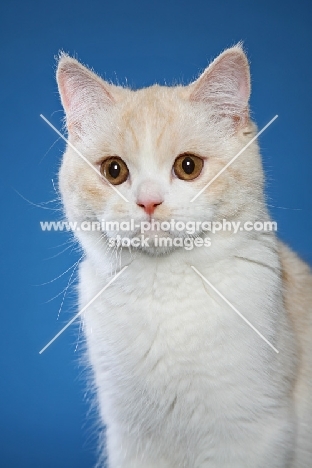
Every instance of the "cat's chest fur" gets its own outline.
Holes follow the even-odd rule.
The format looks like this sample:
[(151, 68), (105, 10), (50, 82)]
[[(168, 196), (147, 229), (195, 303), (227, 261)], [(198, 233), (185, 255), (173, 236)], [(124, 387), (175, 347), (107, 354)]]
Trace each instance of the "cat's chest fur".
[[(198, 448), (198, 444), (204, 443), (206, 450), (211, 450), (210, 456), (219, 451), (225, 440), (233, 439), (239, 423), (241, 431), (258, 431), (257, 426), (251, 423), (270, 408), (273, 402), (280, 394), (272, 379), (276, 366), (276, 358), (273, 352), (240, 317), (197, 276), (183, 254), (160, 258), (150, 258), (144, 255), (134, 260), (118, 281), (110, 286), (85, 314), (85, 325), (90, 359), (94, 369), (105, 422), (115, 421), (118, 426), (131, 433), (141, 442), (146, 438), (153, 441), (166, 452), (166, 447), (186, 444)], [(266, 280), (259, 284), (257, 278), (260, 267), (231, 259), (219, 263), (217, 275), (212, 266), (208, 267), (206, 258), (196, 265), (233, 304), (270, 339), (275, 340), (269, 331), (276, 311), (272, 311), (271, 301), (276, 293), (270, 269)], [(81, 295), (83, 303), (103, 287), (103, 280), (96, 276), (92, 266), (86, 262), (83, 266), (81, 274)], [(262, 307), (261, 322), (254, 311)]]

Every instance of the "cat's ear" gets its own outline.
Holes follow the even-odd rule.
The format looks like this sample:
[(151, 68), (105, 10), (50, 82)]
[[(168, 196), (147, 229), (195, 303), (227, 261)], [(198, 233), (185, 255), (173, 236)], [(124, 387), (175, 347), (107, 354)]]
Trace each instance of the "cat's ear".
[(211, 108), (213, 113), (217, 118), (228, 117), (232, 120), (233, 126), (235, 130), (246, 126), (249, 120), (249, 112), (248, 103), (250, 95), (250, 74), (248, 60), (240, 44), (226, 50), (211, 63), (197, 80), (190, 85), (191, 91), (189, 100), (207, 103)]
[(115, 100), (111, 91), (112, 86), (107, 83), (94, 73), (74, 59), (65, 54), (61, 54), (59, 59), (56, 76), (59, 92), (66, 116), (66, 122), (69, 133), (81, 133), (85, 123), (92, 120), (100, 109), (107, 109), (114, 105)]

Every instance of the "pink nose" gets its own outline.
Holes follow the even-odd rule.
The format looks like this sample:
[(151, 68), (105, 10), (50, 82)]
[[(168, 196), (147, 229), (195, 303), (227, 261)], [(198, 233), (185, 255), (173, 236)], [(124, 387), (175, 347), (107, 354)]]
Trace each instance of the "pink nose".
[(139, 200), (137, 203), (137, 205), (143, 208), (145, 212), (149, 215), (152, 215), (154, 212), (157, 206), (161, 205), (164, 202), (162, 201), (158, 201), (152, 200), (154, 201), (149, 200), (143, 201)]

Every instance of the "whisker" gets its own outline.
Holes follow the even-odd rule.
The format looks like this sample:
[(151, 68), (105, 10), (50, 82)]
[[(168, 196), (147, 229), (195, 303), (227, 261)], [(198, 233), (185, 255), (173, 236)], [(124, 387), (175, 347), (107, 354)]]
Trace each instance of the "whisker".
[(57, 320), (58, 320), (63, 306), (65, 300), (66, 294), (69, 288), (73, 283), (71, 281), (74, 274), (82, 260), (85, 256), (85, 254), (83, 254), (78, 261), (74, 264), (74, 268), (71, 274), (64, 292), (62, 299), (57, 316)]

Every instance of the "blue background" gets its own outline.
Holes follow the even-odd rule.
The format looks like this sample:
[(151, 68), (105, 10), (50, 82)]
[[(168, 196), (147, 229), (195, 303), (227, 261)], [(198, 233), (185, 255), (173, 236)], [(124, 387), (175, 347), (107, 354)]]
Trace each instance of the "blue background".
[[(61, 49), (75, 55), (107, 79), (137, 87), (150, 85), (156, 81), (162, 84), (190, 81), (217, 55), (225, 48), (243, 39), (251, 64), (253, 91), (251, 102), (254, 118), (261, 128), (277, 113), (280, 117), (260, 138), (267, 178), (268, 198), (274, 218), (278, 221), (280, 236), (312, 264), (311, 229), (311, 178), (312, 174), (311, 151), (311, 94), (312, 4), (308, 1), (184, 1), (61, 1), (1, 1), (1, 143), (1, 286), (2, 290), (0, 340), (1, 378), (0, 461), (1, 467), (62, 468), (92, 468), (96, 458), (96, 419), (84, 394), (86, 386), (83, 370), (78, 364), (79, 350), (75, 352), (78, 329), (72, 326), (41, 356), (37, 353), (76, 311), (74, 287), (69, 288), (59, 320), (57, 316), (63, 295), (49, 301), (65, 288), (70, 278), (72, 269), (55, 281), (49, 282), (68, 269), (80, 256), (71, 245), (67, 233), (41, 233), (39, 220), (59, 220), (60, 212), (34, 206), (21, 197), (16, 191), (36, 205), (56, 198), (52, 182), (56, 177), (64, 144), (38, 116), (41, 112), (60, 129), (63, 115), (54, 78), (56, 53)], [(57, 203), (47, 203), (44, 207), (58, 208)]]

